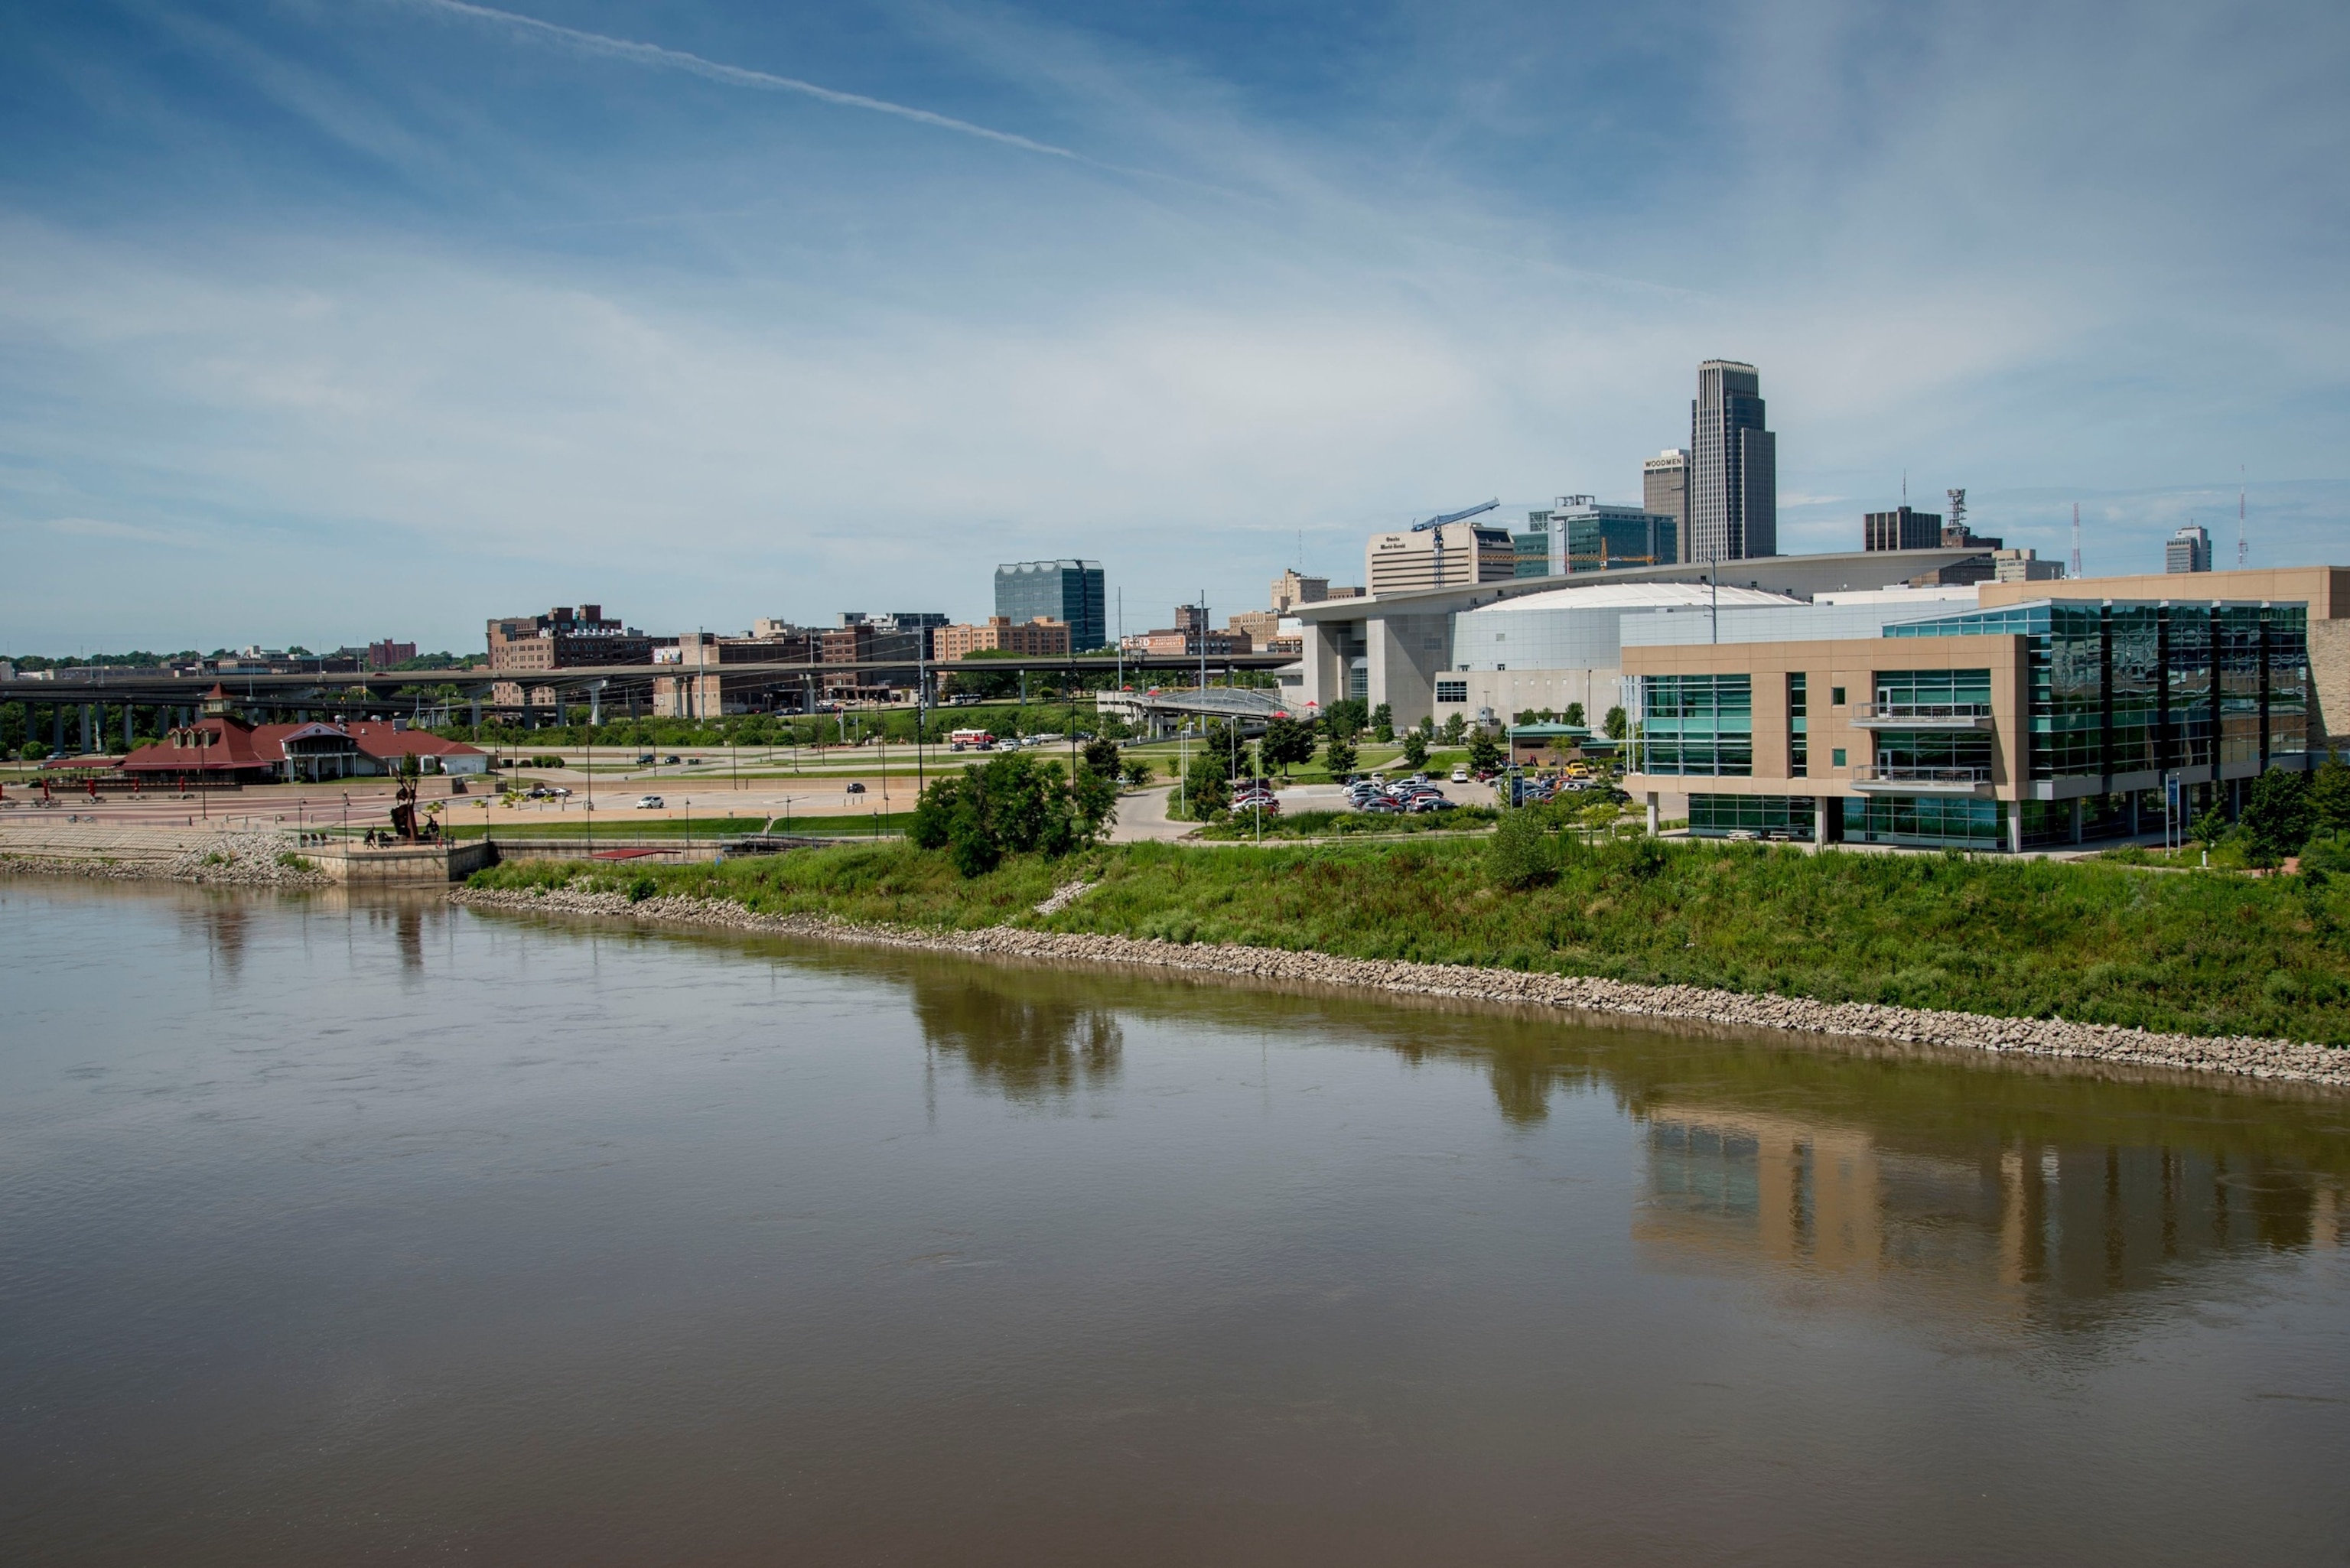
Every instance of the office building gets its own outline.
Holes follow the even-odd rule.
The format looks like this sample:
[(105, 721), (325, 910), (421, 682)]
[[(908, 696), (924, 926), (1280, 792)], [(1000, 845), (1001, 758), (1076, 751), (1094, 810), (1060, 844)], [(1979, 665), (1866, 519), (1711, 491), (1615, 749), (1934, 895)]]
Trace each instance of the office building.
[(1905, 504), (1892, 511), (1864, 514), (1864, 551), (1876, 552), (1935, 548), (1943, 542), (1943, 518), (1939, 514), (1918, 512)]
[(1529, 511), (1526, 530), (1512, 535), (1514, 562), (1513, 574), (1514, 578), (1530, 578), (1556, 575), (1563, 570), (1563, 549), (1551, 526), (1551, 509)]
[(1676, 538), (1688, 537), (1689, 508), (1690, 452), (1682, 449), (1667, 449), (1656, 457), (1644, 461), (1642, 481), (1642, 506), (1645, 511), (1670, 517), (1676, 524)]
[(1071, 630), (1065, 623), (1041, 619), (1019, 624), (999, 615), (982, 624), (943, 626), (934, 631), (934, 659), (944, 663), (961, 659), (981, 652), (1003, 652), (1029, 657), (1067, 656), (1072, 650)]
[(1398, 593), (1513, 579), (1516, 575), (1515, 544), (1508, 529), (1456, 522), (1437, 527), (1373, 535), (1366, 548), (1366, 576), (1373, 598)]
[(2168, 542), (2166, 548), (2166, 575), (2175, 574), (2209, 573), (2212, 571), (2211, 545), (2209, 531), (2199, 525), (2190, 525), (2178, 529)]
[(1991, 579), (2002, 583), (2062, 580), (2066, 572), (2062, 562), (2040, 560), (2033, 548), (1996, 548), (1991, 553), (1992, 568)]
[(365, 656), (368, 668), (372, 670), (389, 670), (419, 657), (416, 643), (386, 639), (369, 643)]
[(1765, 408), (1755, 367), (1734, 361), (1709, 360), (1700, 366), (1699, 395), (1692, 403), (1687, 556), (1690, 561), (1728, 561), (1776, 555), (1775, 436), (1765, 428)]
[(1690, 832), (1779, 831), (1816, 840), (2015, 850), (2158, 830), (2167, 776), (2179, 780), (2188, 814), (2219, 804), (2238, 810), (2245, 784), (2267, 768), (2306, 769), (2323, 743), (2326, 715), (2350, 701), (2313, 656), (2314, 645), (2340, 649), (2350, 603), (2350, 568), (2308, 567), (2214, 575), (2193, 601), (2172, 597), (2162, 577), (1982, 583), (1974, 608), (1866, 594), (1850, 604), (1627, 616), (1620, 629), (1626, 704), (1635, 736), (1625, 786), (1656, 810), (1662, 794), (1686, 794)]
[[(608, 665), (650, 663), (655, 639), (615, 618), (603, 618), (599, 604), (577, 607), (556, 607), (546, 615), (494, 618), (487, 622), (488, 664), (493, 671), (527, 672)], [(503, 707), (524, 705), (526, 681), (504, 680), (494, 684), (493, 701)], [(529, 691), (529, 701), (536, 705), (553, 705), (554, 692), (547, 687)]]
[(1577, 575), (1632, 566), (1669, 566), (1679, 562), (1679, 523), (1675, 516), (1659, 510), (1597, 504), (1591, 495), (1571, 495), (1560, 498), (1551, 516), (1553, 536), (1559, 544), (1565, 573)]
[(1074, 649), (1083, 653), (1109, 644), (1104, 571), (1099, 562), (1072, 559), (1015, 563), (998, 566), (994, 578), (994, 614), (1018, 625), (1042, 618), (1068, 626)]

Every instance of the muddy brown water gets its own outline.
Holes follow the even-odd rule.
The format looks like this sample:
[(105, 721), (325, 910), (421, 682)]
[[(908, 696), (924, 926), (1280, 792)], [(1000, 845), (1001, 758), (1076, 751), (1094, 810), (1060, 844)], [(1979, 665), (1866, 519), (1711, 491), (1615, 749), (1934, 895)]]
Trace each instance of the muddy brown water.
[(2350, 1267), (2344, 1263), (2350, 1096), (1635, 1023), (477, 914), (430, 902), (0, 879), (0, 1561), (13, 1564), (484, 1563), (2339, 1563), (2350, 1540)]

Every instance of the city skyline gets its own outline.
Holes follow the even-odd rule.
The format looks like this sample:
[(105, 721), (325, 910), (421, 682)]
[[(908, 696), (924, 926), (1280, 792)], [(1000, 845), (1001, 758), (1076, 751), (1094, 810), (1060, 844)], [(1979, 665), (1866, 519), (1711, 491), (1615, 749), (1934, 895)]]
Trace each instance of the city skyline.
[(402, 638), (462, 649), (483, 617), (592, 593), (670, 630), (905, 600), (983, 618), (993, 565), (1009, 558), (1098, 557), (1115, 596), (1258, 608), (1263, 581), (1289, 565), (1351, 582), (1365, 536), (1491, 494), (1520, 511), (1575, 492), (1637, 504), (1640, 462), (1685, 437), (1691, 369), (1721, 356), (1769, 377), (1783, 552), (1843, 548), (1864, 513), (1966, 485), (1979, 529), (2061, 557), (2080, 502), (2092, 572), (2157, 569), (2174, 530), (2201, 521), (2230, 560), (2235, 484), (2249, 482), (2254, 564), (2327, 558), (2350, 511), (2334, 198), (2343, 117), (2327, 108), (2350, 25), (2320, 6), (2259, 13), (2215, 42), (2185, 9), (2154, 11), (2124, 39), (2071, 12), (2012, 22), (1929, 9), (1888, 30), (1830, 8), (1711, 7), (1667, 40), (1584, 11), (1271, 21), (939, 10), (779, 17), (717, 5), (496, 8), (412, 0), (329, 14), (94, 6), (18, 15), (0, 186), (0, 534), (43, 595), (0, 621), (5, 652)]

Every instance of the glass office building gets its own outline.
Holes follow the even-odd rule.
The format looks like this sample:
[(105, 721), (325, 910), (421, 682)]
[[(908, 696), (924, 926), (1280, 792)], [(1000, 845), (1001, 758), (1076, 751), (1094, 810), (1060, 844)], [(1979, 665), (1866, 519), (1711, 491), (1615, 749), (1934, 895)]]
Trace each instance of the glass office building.
[(1990, 634), (2027, 638), (2031, 692), (2025, 723), (2025, 775), (2036, 781), (2182, 772), (2220, 765), (2297, 761), (2308, 751), (2310, 702), (2306, 606), (2301, 605), (2045, 601), (1887, 626), (1887, 639)]
[(1110, 639), (1107, 618), (1105, 574), (1098, 561), (1058, 560), (1001, 565), (995, 571), (995, 613), (1020, 624), (1040, 618), (1065, 623), (1070, 628), (1072, 651), (1084, 652), (1107, 647)]

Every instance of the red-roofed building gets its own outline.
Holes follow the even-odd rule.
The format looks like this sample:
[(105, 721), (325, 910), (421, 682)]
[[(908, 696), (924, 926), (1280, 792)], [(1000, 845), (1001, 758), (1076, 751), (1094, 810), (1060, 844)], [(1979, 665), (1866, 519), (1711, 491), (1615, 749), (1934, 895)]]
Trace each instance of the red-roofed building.
[(161, 779), (195, 776), (224, 783), (317, 782), (342, 777), (384, 775), (396, 772), (402, 755), (415, 754), (428, 770), (452, 774), (485, 773), (489, 757), (481, 749), (409, 728), (397, 722), (305, 722), (251, 725), (227, 711), (226, 693), (217, 686), (207, 696), (205, 716), (189, 725), (172, 729), (161, 742), (134, 750), (120, 764), (123, 774)]

